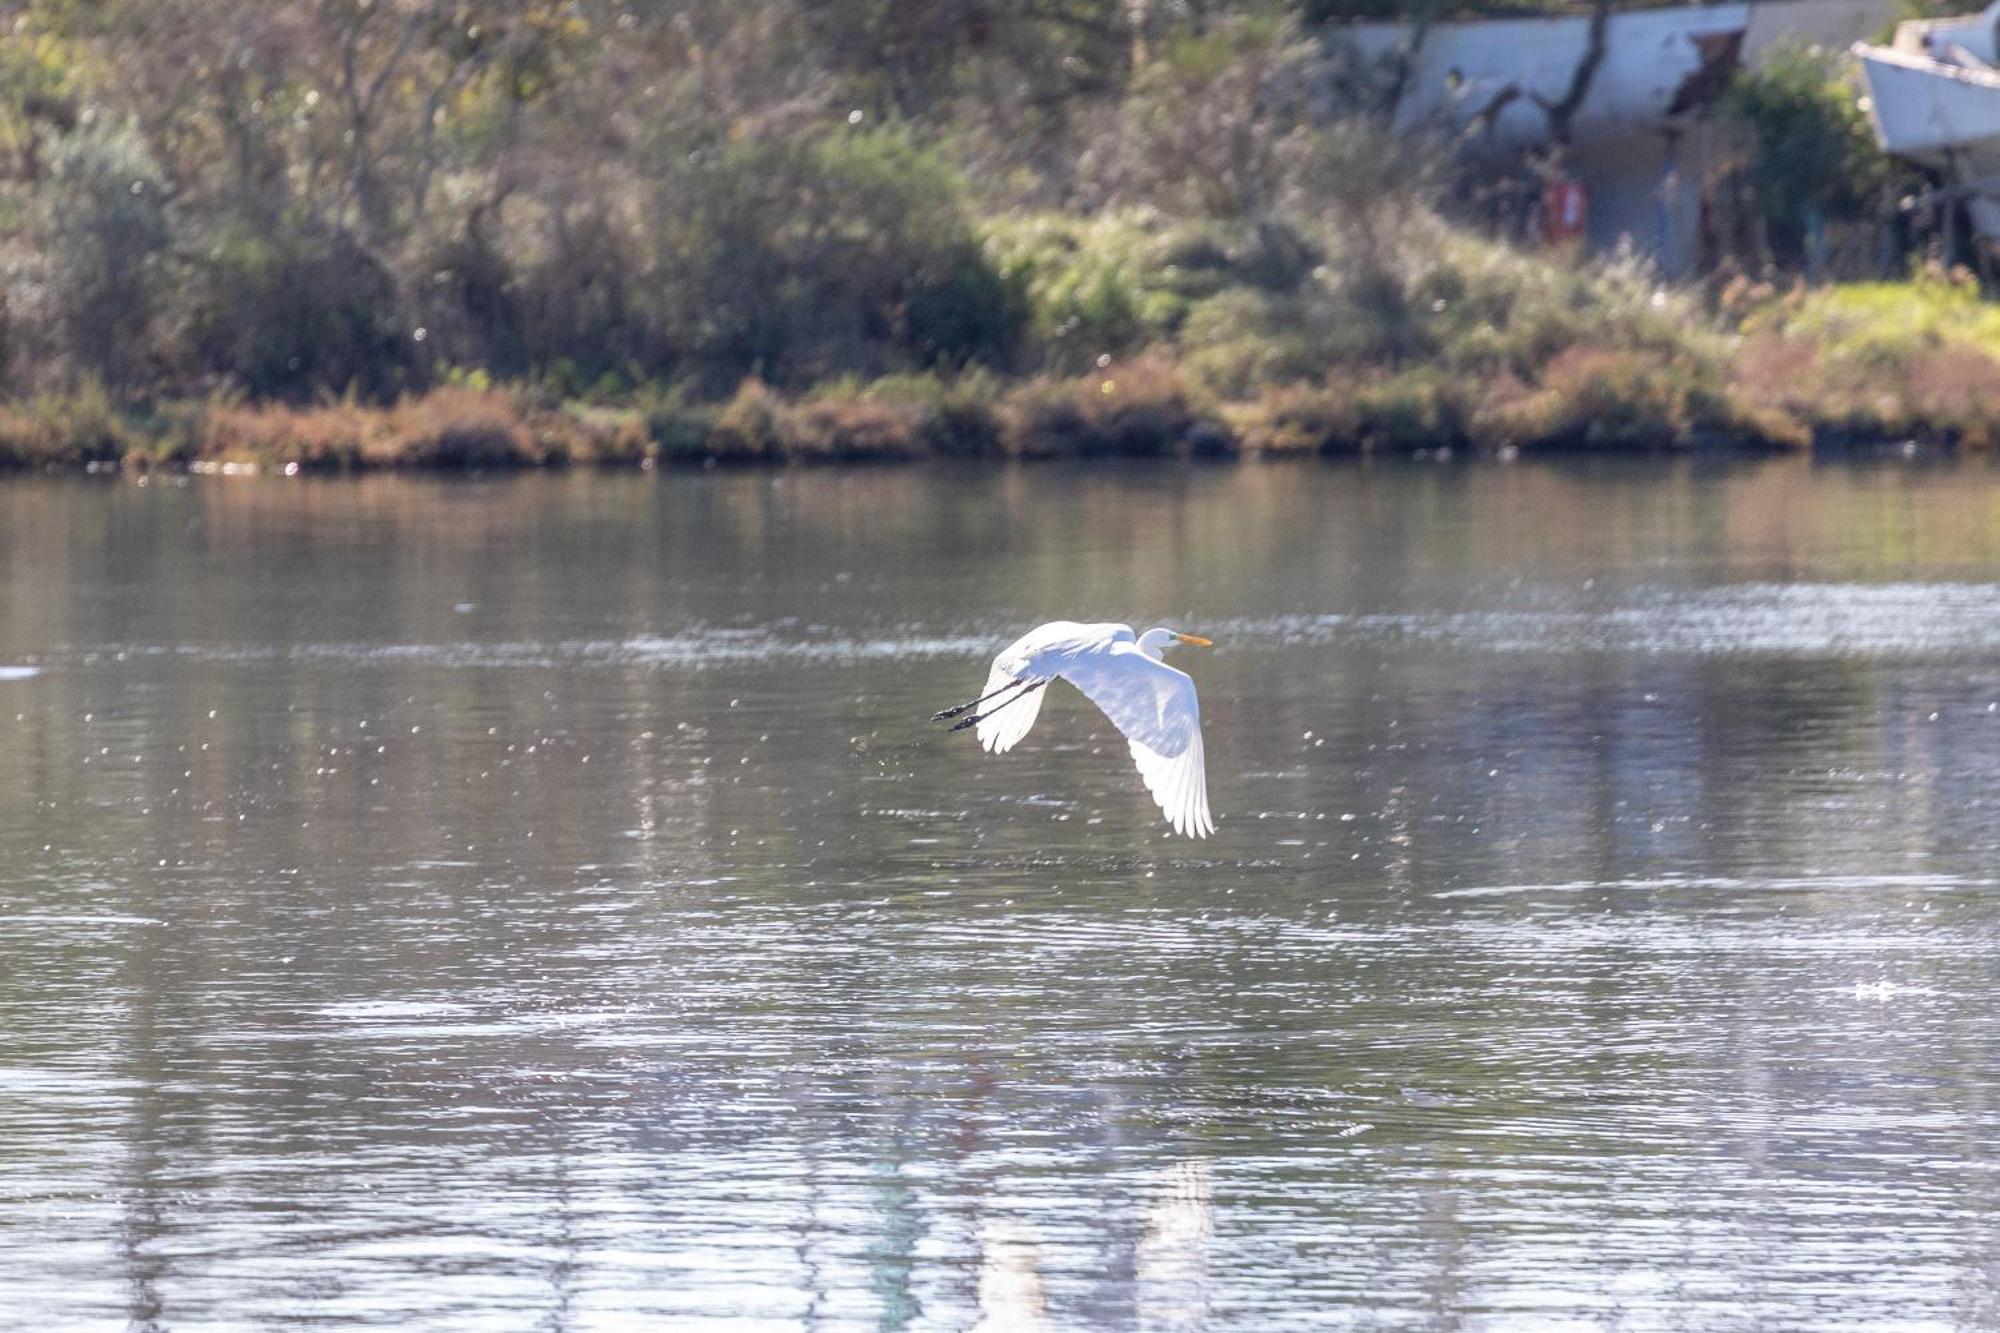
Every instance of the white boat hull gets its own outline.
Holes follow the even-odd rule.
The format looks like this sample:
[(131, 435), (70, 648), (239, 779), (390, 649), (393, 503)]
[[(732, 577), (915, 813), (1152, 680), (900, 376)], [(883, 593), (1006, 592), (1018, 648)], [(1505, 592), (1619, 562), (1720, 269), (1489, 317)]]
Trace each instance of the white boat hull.
[(1960, 165), (1960, 156), (1987, 141), (2000, 141), (2000, 71), (1954, 65), (1889, 47), (1861, 45), (1854, 49), (1868, 89), (1868, 112), (1879, 144), (1888, 152), (1936, 165)]

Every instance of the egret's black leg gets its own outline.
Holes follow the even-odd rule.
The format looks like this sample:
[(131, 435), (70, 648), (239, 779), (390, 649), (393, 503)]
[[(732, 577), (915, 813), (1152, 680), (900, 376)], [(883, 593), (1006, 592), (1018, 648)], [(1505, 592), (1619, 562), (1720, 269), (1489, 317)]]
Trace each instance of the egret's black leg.
[(976, 707), (981, 704), (1025, 683), (1027, 678), (1016, 678), (996, 690), (969, 702), (943, 710), (933, 716), (932, 721), (941, 721), (958, 716)]
[(983, 713), (966, 718), (954, 724), (949, 730), (955, 731), (968, 728), (992, 716), (1006, 707), (1019, 702), (1047, 684), (1051, 678), (1043, 678), (1031, 681), (1017, 694)]

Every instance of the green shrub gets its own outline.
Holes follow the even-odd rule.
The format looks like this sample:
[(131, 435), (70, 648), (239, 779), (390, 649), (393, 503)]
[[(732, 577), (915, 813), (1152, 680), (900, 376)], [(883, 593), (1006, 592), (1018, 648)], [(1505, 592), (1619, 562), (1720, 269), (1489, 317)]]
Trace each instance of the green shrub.
[[(505, 379), (544, 378), (558, 355), (566, 359), (567, 374), (559, 389), (572, 396), (579, 386), (565, 381), (577, 377), (575, 357), (581, 352), (595, 364), (597, 343), (584, 326), (601, 324), (601, 319), (570, 320), (562, 332), (569, 335), (559, 352), (550, 352), (547, 341), (538, 346), (530, 325), (530, 307), (545, 316), (553, 296), (541, 287), (549, 276), (546, 267), (517, 267), (480, 225), (477, 214), (459, 230), (443, 238), (427, 239), (418, 264), (430, 280), (417, 287), (421, 326), (427, 329), (435, 358)], [(565, 287), (571, 291), (588, 288), (594, 276), (580, 263), (565, 272)]]
[(1277, 297), (1252, 288), (1234, 287), (1193, 306), (1178, 339), (1181, 362), (1190, 376), (1207, 390), (1225, 398), (1249, 398), (1271, 386), (1315, 379), (1324, 374), (1329, 365), (1345, 359), (1341, 331), (1334, 326), (1342, 314), (1324, 294), (1317, 292), (1295, 297)]
[(1172, 241), (1162, 219), (1113, 213), (1092, 219), (1047, 215), (998, 219), (984, 228), (984, 244), (1004, 282), (1024, 295), (1027, 311), (1027, 330), (1039, 361), (1056, 369), (1080, 370), (1105, 355), (1117, 355), (1174, 332), (1186, 311), (1187, 299), (1174, 280), (1179, 268), (1163, 263)]
[(47, 264), (49, 309), (38, 314), (60, 329), (68, 363), (116, 387), (132, 386), (155, 370), (154, 326), (165, 283), (164, 268), (170, 240), (164, 175), (136, 128), (100, 119), (60, 137), (53, 159), (51, 184), (42, 193), (38, 240)]
[(1946, 347), (1964, 347), (2000, 357), (2000, 305), (1983, 299), (1972, 277), (1925, 271), (1909, 282), (1837, 284), (1802, 290), (1748, 314), (1742, 328), (1750, 336), (1771, 334), (1817, 346), (1846, 372), (1861, 376), (1902, 374), (1917, 358)]
[(191, 341), (201, 369), (238, 385), (253, 397), (303, 401), (329, 390), (380, 402), (423, 382), (423, 361), (415, 329), (398, 315), (395, 280), (380, 261), (349, 235), (296, 224), (261, 231), (239, 223), (214, 237), (193, 266)]
[(598, 196), (573, 203), (560, 199), (510, 207), (497, 213), (489, 255), (472, 249), (451, 270), (460, 316), (481, 356), (503, 356), (517, 318), (521, 372), (566, 398), (593, 394), (613, 385), (627, 390), (642, 380), (674, 373), (690, 349), (676, 341), (676, 325), (685, 321), (682, 289), (662, 284), (650, 263), (644, 228), (617, 214), (612, 201)]
[(1546, 448), (1620, 448), (1663, 449), (1684, 441), (1689, 425), (1688, 401), (1693, 388), (1685, 368), (1639, 356), (1625, 350), (1578, 350), (1561, 355), (1547, 370), (1539, 391), (1498, 416), (1512, 442)]
[(1208, 347), (1227, 340), (1213, 331), (1219, 326), (1264, 333), (1297, 312), (1322, 252), (1302, 232), (1280, 221), (1180, 223), (1150, 210), (1124, 210), (1087, 218), (1049, 214), (1005, 217), (986, 224), (983, 242), (1005, 280), (1023, 294), (1033, 359), (1051, 369), (1075, 373), (1091, 367), (1100, 357), (1127, 354), (1147, 345), (1195, 338)]
[(1578, 346), (1615, 347), (1670, 354), (1688, 353), (1720, 362), (1727, 348), (1689, 292), (1668, 290), (1647, 264), (1628, 259), (1565, 265), (1432, 222), (1417, 228), (1406, 241), (1421, 258), (1409, 286), (1407, 305), (1420, 327), (1418, 347), (1456, 369), (1509, 374), (1532, 379), (1559, 354)]
[(963, 183), (941, 155), (921, 146), (905, 129), (842, 130), (803, 140), (748, 140), (717, 148), (665, 173), (660, 184), (659, 252), (660, 296), (678, 311), (678, 340), (708, 382), (729, 382), (753, 373), (775, 384), (802, 385), (840, 375), (1008, 358), (1022, 315), (1006, 283), (977, 245), (962, 202)]
[(639, 396), (636, 407), (644, 431), (651, 443), (651, 454), (661, 462), (672, 463), (700, 462), (708, 458), (708, 439), (715, 425), (716, 411), (708, 405), (691, 402), (683, 385), (666, 389), (652, 388)]
[(1000, 453), (1002, 429), (998, 408), (1000, 385), (989, 373), (976, 369), (951, 379), (931, 409), (925, 423), (927, 436), (934, 452), (945, 457), (973, 457), (994, 455)]
[(1746, 145), (1746, 176), (1778, 250), (1789, 259), (1801, 258), (1810, 219), (1863, 218), (1873, 209), (1893, 167), (1878, 147), (1858, 102), (1841, 55), (1823, 48), (1793, 43), (1768, 53), (1754, 69), (1739, 70), (1719, 104), (1721, 120)]
[(998, 454), (1000, 429), (997, 408), (1001, 382), (989, 371), (978, 367), (950, 376), (931, 373), (889, 375), (870, 382), (848, 382), (827, 386), (813, 397), (861, 398), (890, 407), (915, 426), (917, 450), (941, 457), (971, 457)]
[(1352, 440), (1331, 440), (1324, 448), (1327, 452), (1370, 451), (1408, 452), (1423, 448), (1456, 447), (1472, 442), (1473, 390), (1464, 378), (1435, 368), (1425, 368), (1358, 385), (1352, 395), (1352, 408), (1355, 415)]

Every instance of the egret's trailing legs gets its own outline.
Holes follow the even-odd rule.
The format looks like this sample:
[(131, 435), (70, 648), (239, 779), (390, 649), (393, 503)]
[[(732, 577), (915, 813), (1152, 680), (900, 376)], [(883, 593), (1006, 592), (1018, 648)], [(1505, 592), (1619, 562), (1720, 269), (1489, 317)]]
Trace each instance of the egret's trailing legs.
[(960, 715), (989, 700), (1025, 684), (1028, 678), (1024, 677), (1011, 680), (1000, 688), (969, 702), (940, 711), (933, 716), (932, 721), (943, 721)]
[(949, 730), (955, 731), (971, 727), (1013, 704), (1020, 702), (1048, 684), (1050, 677), (1028, 681), (1020, 692), (985, 712), (968, 717), (954, 724)]

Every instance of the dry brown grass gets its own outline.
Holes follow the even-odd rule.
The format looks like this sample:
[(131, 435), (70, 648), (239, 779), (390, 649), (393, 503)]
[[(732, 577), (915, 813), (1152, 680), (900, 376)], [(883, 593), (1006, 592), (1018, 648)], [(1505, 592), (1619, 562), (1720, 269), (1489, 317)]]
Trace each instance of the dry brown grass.
[(797, 461), (906, 461), (927, 456), (933, 451), (926, 430), (926, 413), (920, 406), (857, 394), (816, 397), (791, 407), (783, 415), (781, 426), (786, 456)]
[(1356, 437), (1358, 418), (1350, 392), (1311, 384), (1290, 384), (1269, 389), (1255, 399), (1226, 406), (1225, 415), (1244, 454), (1269, 457), (1291, 457), (1337, 452)]
[(2000, 360), (1977, 346), (1952, 342), (1910, 348), (1891, 366), (1864, 366), (1809, 339), (1765, 336), (1748, 342), (1734, 369), (1731, 395), (1754, 410), (1808, 424), (1816, 436), (1835, 443), (1865, 443), (1915, 438), (1943, 446), (1984, 449), (2000, 445)]
[(506, 391), (445, 386), (382, 408), (347, 402), (302, 407), (278, 403), (254, 404), (217, 400), (203, 411), (190, 461), (247, 463), (312, 471), (392, 469), (468, 470), (556, 466), (569, 463), (637, 463), (650, 456), (650, 443), (637, 413), (540, 408)]
[(707, 460), (721, 462), (769, 462), (784, 458), (784, 443), (781, 427), (783, 404), (776, 394), (760, 380), (752, 378), (743, 382), (730, 402), (717, 413), (697, 456)]
[(295, 464), (306, 470), (348, 470), (361, 466), (383, 414), (378, 410), (345, 405), (304, 408), (275, 403), (255, 405), (218, 401), (206, 407), (193, 461), (276, 465)]
[(1531, 391), (1491, 399), (1481, 407), (1477, 435), (1485, 446), (1548, 450), (1674, 450), (1710, 444), (1728, 444), (1764, 449), (1800, 448), (1810, 443), (1810, 431), (1780, 403), (1756, 401), (1732, 384), (1719, 383), (1714, 371), (1702, 363), (1663, 352), (1573, 348), (1552, 359)]
[(44, 395), (0, 406), (0, 469), (115, 464), (139, 444), (142, 435), (118, 412), (102, 388), (91, 383), (71, 393)]
[(1072, 379), (1037, 378), (1024, 382), (1003, 397), (999, 406), (1000, 446), (1011, 457), (1167, 456), (1189, 452), (1211, 452), (1228, 436), (1171, 360), (1160, 354), (1145, 354)]
[(113, 403), (100, 389), (0, 404), (0, 467), (234, 465), (307, 471), (533, 468), (578, 464), (847, 462), (955, 457), (1025, 458), (1338, 455), (1464, 448), (1474, 451), (1673, 450), (1695, 447), (1797, 448), (1819, 439), (1867, 441), (1918, 438), (1967, 448), (2000, 446), (2000, 357), (1962, 341), (1926, 344), (1877, 365), (1795, 333), (1767, 332), (1748, 338), (1726, 363), (1660, 348), (1570, 347), (1527, 379), (1506, 370), (1458, 373), (1431, 365), (1397, 373), (1329, 366), (1317, 382), (1276, 384), (1216, 405), (1169, 354), (1153, 351), (1079, 376), (1000, 381), (985, 373), (832, 383), (802, 398), (785, 397), (753, 378), (722, 404), (703, 404), (665, 391), (633, 408), (552, 404), (524, 390), (455, 385), (376, 407), (347, 400), (308, 406), (221, 399), (147, 409)]
[(1236, 406), (1229, 414), (1242, 452), (1273, 457), (1309, 453), (1328, 455), (1413, 452), (1420, 449), (1455, 448), (1475, 443), (1475, 396), (1462, 378), (1427, 369), (1392, 375), (1365, 376), (1318, 385), (1286, 385), (1267, 390), (1248, 403)]

